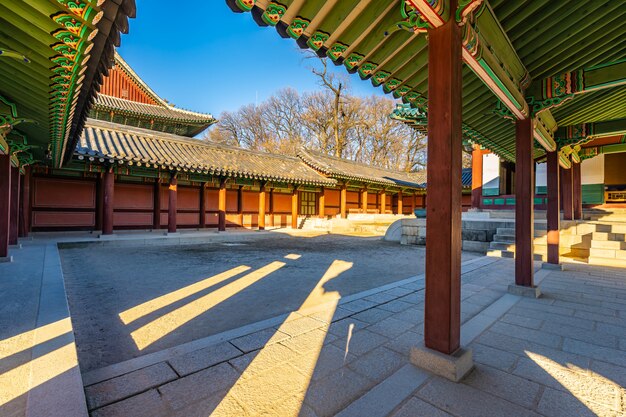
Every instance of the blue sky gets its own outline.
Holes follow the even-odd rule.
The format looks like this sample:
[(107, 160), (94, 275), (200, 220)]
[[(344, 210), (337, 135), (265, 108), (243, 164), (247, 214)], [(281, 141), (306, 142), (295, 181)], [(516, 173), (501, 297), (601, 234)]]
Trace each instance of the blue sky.
[[(248, 13), (237, 14), (231, 11), (224, 0), (210, 0), (187, 2), (184, 14), (169, 1), (161, 0), (137, 0), (137, 17), (130, 20), (130, 32), (122, 37), (122, 44), (118, 51), (134, 70), (162, 97), (180, 107), (217, 116), (224, 110), (235, 110), (242, 105), (264, 100), (282, 87), (292, 87), (301, 92), (319, 89), (316, 78), (308, 68), (312, 65), (304, 56), (294, 40), (281, 38), (273, 27), (259, 27)], [(346, 75), (350, 78), (351, 93), (360, 95), (382, 94), (382, 90), (374, 88), (369, 81), (361, 81), (357, 75), (348, 75), (344, 68), (331, 65), (333, 71)]]

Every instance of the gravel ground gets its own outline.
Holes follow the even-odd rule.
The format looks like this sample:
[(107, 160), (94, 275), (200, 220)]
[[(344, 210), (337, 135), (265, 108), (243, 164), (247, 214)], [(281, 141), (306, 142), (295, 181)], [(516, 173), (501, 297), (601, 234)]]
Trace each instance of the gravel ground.
[[(239, 243), (217, 243), (187, 246), (106, 248), (95, 247), (64, 249), (60, 251), (82, 373), (269, 318), (298, 309), (307, 298), (307, 306), (377, 287), (422, 273), (424, 269), (424, 248), (382, 241), (380, 237), (364, 237), (333, 235), (302, 237), (281, 235), (247, 241), (244, 236)], [(329, 281), (311, 298), (311, 291), (327, 271), (338, 270), (337, 276)], [(463, 253), (463, 261), (475, 258), (475, 254)], [(155, 300), (151, 306), (143, 304)]]

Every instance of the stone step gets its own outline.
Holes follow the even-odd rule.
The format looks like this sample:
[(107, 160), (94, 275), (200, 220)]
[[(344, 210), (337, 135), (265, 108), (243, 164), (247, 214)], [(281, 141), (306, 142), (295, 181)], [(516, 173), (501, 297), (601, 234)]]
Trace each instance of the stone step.
[[(515, 252), (511, 250), (489, 250), (486, 255), (489, 256), (495, 257), (510, 258), (514, 258), (515, 256)], [(544, 261), (548, 258), (547, 257), (540, 253), (535, 253), (533, 257), (535, 261)]]
[(626, 240), (626, 234), (618, 233), (597, 232), (593, 232), (592, 235), (592, 240), (595, 241), (614, 241), (625, 242)]
[(617, 267), (626, 267), (626, 259), (605, 258), (601, 257), (594, 256), (590, 256), (587, 261), (590, 265), (612, 266)]
[(408, 363), (377, 385), (371, 389), (336, 415), (338, 417), (360, 417), (364, 416), (373, 417), (384, 417), (388, 415), (397, 407), (410, 397), (413, 392), (429, 378), (431, 374)]
[(490, 242), (489, 249), (492, 250), (503, 250), (501, 251), (509, 250), (509, 248), (514, 248), (515, 243), (513, 242), (507, 242), (497, 241), (493, 240), (495, 241)]
[(626, 260), (626, 250), (616, 249), (607, 249), (595, 248), (593, 247), (589, 249), (589, 257), (599, 258), (614, 259), (619, 259)]
[[(496, 230), (496, 234), (500, 236), (509, 236), (514, 238), (515, 236), (515, 229), (513, 228), (497, 228)], [(544, 236), (548, 233), (545, 229), (539, 229), (535, 228), (534, 233), (535, 237), (539, 237)]]
[(591, 240), (591, 248), (596, 249), (600, 249), (621, 250), (626, 250), (626, 242), (622, 241), (606, 240)]

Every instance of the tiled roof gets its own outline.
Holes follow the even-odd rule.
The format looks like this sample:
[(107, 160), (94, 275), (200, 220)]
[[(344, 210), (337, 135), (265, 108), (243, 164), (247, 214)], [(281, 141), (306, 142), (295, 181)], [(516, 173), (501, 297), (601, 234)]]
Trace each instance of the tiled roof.
[(118, 112), (134, 115), (142, 115), (155, 118), (189, 123), (208, 124), (213, 124), (215, 120), (212, 115), (199, 113), (173, 107), (169, 105), (156, 105), (136, 102), (107, 95), (99, 94), (93, 109)]
[(254, 179), (258, 180), (321, 186), (332, 186), (336, 184), (335, 180), (324, 177), (294, 157), (250, 151), (235, 147), (216, 144), (190, 138), (91, 119), (89, 119), (76, 151), (79, 160), (88, 157), (101, 158), (123, 164), (168, 169), (176, 169), (219, 176), (229, 176)]
[(424, 188), (426, 181), (426, 172), (406, 172), (375, 167), (327, 155), (306, 149), (300, 149), (298, 155), (306, 164), (332, 178), (344, 180), (355, 180), (385, 186), (407, 187), (414, 188)]

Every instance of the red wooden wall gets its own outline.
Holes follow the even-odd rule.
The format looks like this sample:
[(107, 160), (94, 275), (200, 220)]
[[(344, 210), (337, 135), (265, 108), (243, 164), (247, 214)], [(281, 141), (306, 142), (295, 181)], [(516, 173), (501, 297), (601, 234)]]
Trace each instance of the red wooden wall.
[(104, 77), (102, 85), (100, 89), (100, 93), (137, 102), (151, 104), (158, 104), (147, 94), (123, 71), (118, 66), (114, 66), (110, 71), (108, 76)]

